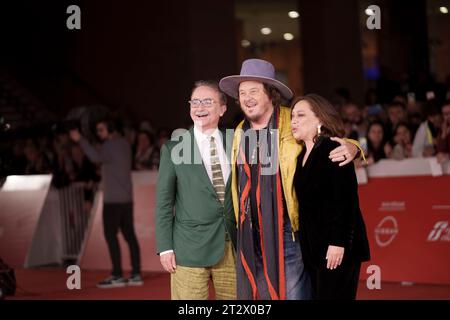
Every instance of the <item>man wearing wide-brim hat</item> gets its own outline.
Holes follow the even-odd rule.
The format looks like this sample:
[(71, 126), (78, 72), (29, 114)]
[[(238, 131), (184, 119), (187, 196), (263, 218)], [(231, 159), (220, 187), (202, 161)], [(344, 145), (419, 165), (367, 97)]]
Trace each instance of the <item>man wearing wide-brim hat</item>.
[[(234, 209), (238, 226), (237, 245), (237, 290), (239, 299), (312, 299), (312, 290), (308, 275), (302, 262), (302, 256), (298, 236), (298, 202), (293, 185), (294, 173), (302, 146), (296, 142), (291, 132), (290, 115), (291, 109), (281, 106), (282, 99), (289, 100), (293, 97), (293, 92), (285, 85), (275, 78), (275, 70), (272, 64), (266, 61), (257, 59), (250, 59), (243, 62), (240, 74), (226, 77), (220, 80), (220, 89), (232, 97), (237, 99), (246, 118), (238, 125), (234, 136), (231, 159), (232, 163), (232, 195)], [(330, 154), (331, 161), (340, 162), (344, 165), (352, 161), (358, 152), (358, 148), (351, 142), (340, 139), (335, 139), (342, 145)]]

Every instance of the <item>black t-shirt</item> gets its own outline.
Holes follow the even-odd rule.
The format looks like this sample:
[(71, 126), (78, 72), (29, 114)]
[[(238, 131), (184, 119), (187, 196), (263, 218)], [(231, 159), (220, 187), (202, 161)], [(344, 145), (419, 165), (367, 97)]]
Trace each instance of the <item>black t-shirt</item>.
[[(244, 149), (246, 160), (250, 167), (251, 182), (250, 195), (251, 216), (254, 235), (255, 249), (258, 254), (261, 254), (260, 237), (260, 230), (258, 222), (257, 190), (259, 173), (258, 170), (258, 166), (260, 162), (260, 148), (259, 143), (261, 134), (266, 133), (267, 127), (259, 130), (254, 130), (256, 134), (257, 141), (256, 145), (251, 145), (249, 139), (245, 139), (244, 144)], [(283, 186), (281, 185), (283, 208), (284, 217), (285, 221), (289, 220), (286, 203), (284, 195)], [(247, 130), (253, 130), (252, 128)], [(250, 134), (246, 136), (251, 136)]]

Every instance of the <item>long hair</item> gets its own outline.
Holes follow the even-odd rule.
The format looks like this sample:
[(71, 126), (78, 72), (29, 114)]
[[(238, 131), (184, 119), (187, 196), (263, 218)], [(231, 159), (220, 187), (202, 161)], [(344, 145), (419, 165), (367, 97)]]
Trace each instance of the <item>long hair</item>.
[(377, 125), (381, 127), (383, 136), (381, 143), (381, 147), (382, 146), (387, 142), (386, 129), (384, 123), (380, 120), (375, 120), (371, 122), (370, 122), (367, 128), (366, 133), (368, 148), (370, 150), (374, 150), (375, 148), (372, 142), (369, 137), (369, 134), (372, 127)]
[(265, 91), (269, 98), (272, 101), (272, 105), (276, 108), (280, 106), (282, 102), (282, 97), (280, 91), (273, 86), (266, 83), (263, 83), (263, 86)]
[(309, 94), (295, 98), (291, 104), (291, 108), (293, 109), (295, 105), (299, 102), (303, 101), (307, 102), (310, 107), (312, 111), (322, 124), (321, 131), (321, 136), (330, 137), (344, 137), (345, 133), (343, 122), (338, 112), (326, 99), (319, 95), (315, 94)]

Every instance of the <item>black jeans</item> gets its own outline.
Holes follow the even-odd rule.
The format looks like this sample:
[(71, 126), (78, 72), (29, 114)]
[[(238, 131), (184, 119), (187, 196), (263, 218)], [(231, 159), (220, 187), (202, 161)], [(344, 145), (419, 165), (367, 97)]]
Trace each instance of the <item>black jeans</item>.
[(103, 216), (104, 235), (107, 242), (110, 255), (113, 267), (112, 276), (122, 277), (121, 254), (118, 238), (117, 235), (120, 228), (124, 237), (128, 244), (130, 252), (132, 271), (133, 274), (140, 274), (140, 249), (134, 229), (133, 220), (133, 203), (104, 203)]

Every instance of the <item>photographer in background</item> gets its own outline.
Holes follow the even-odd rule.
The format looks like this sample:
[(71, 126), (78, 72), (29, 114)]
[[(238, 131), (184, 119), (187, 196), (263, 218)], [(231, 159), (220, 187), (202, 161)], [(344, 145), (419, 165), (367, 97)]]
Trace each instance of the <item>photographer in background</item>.
[[(107, 119), (98, 121), (96, 125), (96, 130), (98, 138), (103, 142), (99, 150), (93, 147), (86, 139), (82, 137), (78, 129), (74, 129), (70, 130), (70, 136), (73, 141), (79, 143), (85, 153), (91, 161), (102, 165), (101, 172), (103, 187), (104, 199), (103, 210), (103, 220), (104, 232), (113, 266), (112, 276), (100, 282), (97, 286), (101, 288), (123, 287), (127, 285), (142, 285), (143, 281), (140, 274), (140, 251), (138, 242), (135, 234), (133, 222), (133, 200), (131, 176), (132, 160), (131, 146), (128, 142), (117, 130), (113, 121)], [(123, 278), (121, 263), (121, 253), (117, 235), (119, 228), (128, 244), (130, 252), (132, 268), (132, 272), (129, 279)]]

